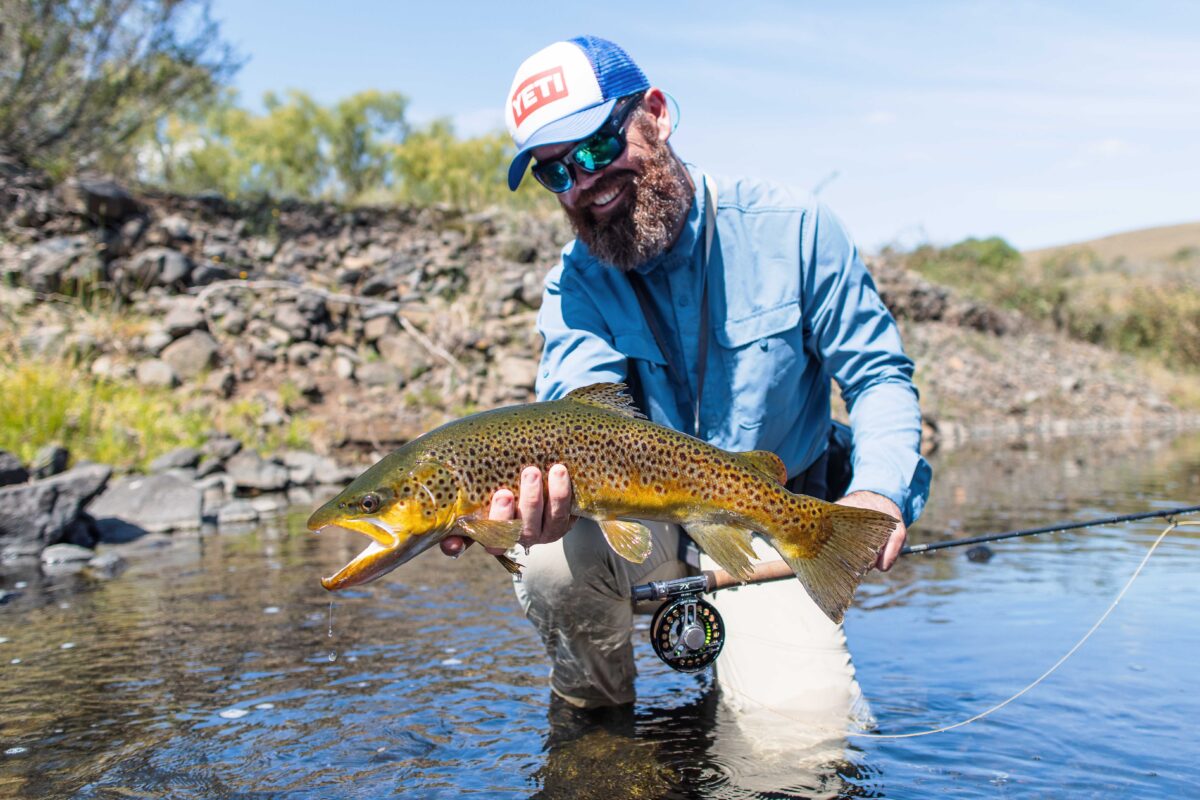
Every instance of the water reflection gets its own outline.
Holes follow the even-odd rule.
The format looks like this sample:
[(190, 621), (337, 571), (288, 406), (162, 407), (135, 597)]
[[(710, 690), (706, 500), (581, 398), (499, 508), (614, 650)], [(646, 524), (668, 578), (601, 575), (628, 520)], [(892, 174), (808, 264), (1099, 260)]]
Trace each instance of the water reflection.
[[(519, 613), (503, 570), (479, 552), (454, 561), (430, 554), (372, 586), (339, 595), (332, 610), (316, 579), (349, 560), (361, 544), (354, 537), (308, 535), (298, 515), (242, 534), (145, 538), (122, 576), (107, 581), (87, 574), (45, 575), (34, 565), (0, 565), (0, 752), (0, 797), (326, 798), (440, 797), (813, 797), (1054, 795), (1070, 784), (1083, 796), (1185, 796), (1200, 777), (1186, 735), (1200, 709), (1194, 665), (1200, 646), (1193, 610), (1199, 600), (1200, 530), (1183, 528), (1169, 537), (1114, 616), (1056, 676), (1002, 713), (951, 735), (899, 742), (813, 737), (788, 716), (765, 717), (755, 732), (704, 676), (678, 675), (659, 663), (638, 634), (639, 703), (598, 717), (573, 717), (550, 703), (542, 647)], [(1154, 521), (999, 543), (990, 562), (974, 563), (956, 551), (903, 559), (890, 574), (870, 576), (846, 625), (859, 680), (882, 731), (912, 730), (959, 720), (1009, 695), (1044, 670), (1100, 615), (1163, 525)], [(933, 502), (912, 538), (917, 542), (1200, 501), (1200, 436), (1158, 441), (1086, 441), (1023, 449), (981, 446), (938, 456)]]

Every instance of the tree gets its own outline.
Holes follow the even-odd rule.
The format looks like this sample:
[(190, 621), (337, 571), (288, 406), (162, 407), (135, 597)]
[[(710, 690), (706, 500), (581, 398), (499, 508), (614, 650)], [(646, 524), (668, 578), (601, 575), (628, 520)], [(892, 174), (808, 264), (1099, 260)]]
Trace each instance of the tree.
[(221, 43), (217, 24), (210, 17), (208, 0), (0, 0), (0, 152), (28, 165), (89, 165), (103, 158), (131, 158), (134, 139), (171, 107), (213, 97), (221, 84), (240, 66), (228, 45)]

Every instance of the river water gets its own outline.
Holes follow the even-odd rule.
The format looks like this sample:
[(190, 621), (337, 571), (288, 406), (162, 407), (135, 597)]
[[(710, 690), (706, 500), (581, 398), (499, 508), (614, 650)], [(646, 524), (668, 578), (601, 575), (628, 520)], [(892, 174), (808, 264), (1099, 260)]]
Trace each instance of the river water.
[[(1194, 733), (1200, 713), (1200, 528), (1180, 528), (1168, 536), (1112, 616), (1060, 669), (1026, 695), (979, 722), (949, 732), (912, 739), (851, 739), (817, 759), (779, 747), (768, 752), (743, 737), (708, 676), (674, 674), (658, 662), (638, 630), (639, 700), (633, 712), (586, 719), (550, 705), (542, 646), (519, 613), (504, 571), (476, 549), (457, 561), (430, 552), (378, 582), (331, 599), (318, 583), (362, 547), (362, 536), (314, 536), (302, 527), (309, 508), (243, 533), (147, 538), (128, 556), (130, 567), (114, 580), (3, 569), (0, 619), (0, 798), (413, 798), (1054, 797), (1195, 797), (1200, 768)], [(888, 575), (870, 574), (845, 622), (858, 677), (881, 733), (908, 732), (958, 722), (1018, 692), (1063, 655), (1108, 607), (1165, 523), (1155, 520), (996, 543), (990, 561), (971, 561), (961, 549), (904, 558)], [(1200, 435), (1139, 441), (1060, 441), (1029, 447), (976, 445), (935, 457), (934, 496), (911, 541), (922, 541), (1200, 503)]]

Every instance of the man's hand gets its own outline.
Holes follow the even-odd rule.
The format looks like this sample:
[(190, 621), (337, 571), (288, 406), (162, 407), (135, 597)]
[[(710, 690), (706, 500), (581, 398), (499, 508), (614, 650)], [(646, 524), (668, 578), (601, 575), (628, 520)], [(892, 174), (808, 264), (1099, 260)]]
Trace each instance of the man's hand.
[[(564, 465), (554, 464), (547, 473), (543, 491), (543, 475), (539, 468), (531, 466), (524, 469), (521, 476), (519, 499), (516, 503), (512, 490), (498, 489), (492, 497), (488, 515), (489, 519), (503, 521), (520, 518), (523, 524), (519, 544), (527, 548), (537, 544), (550, 543), (563, 537), (577, 519), (571, 515), (572, 493), (569, 475)], [(473, 541), (454, 534), (445, 538), (440, 544), (443, 553), (453, 557), (460, 555)], [(505, 553), (502, 548), (486, 548), (490, 554), (499, 555)]]
[(889, 514), (900, 521), (877, 557), (876, 568), (882, 571), (888, 571), (892, 567), (905, 543), (907, 535), (907, 530), (898, 506), (891, 500), (881, 495), (866, 491), (858, 491), (850, 494), (837, 501), (838, 504), (859, 508), (874, 510)]

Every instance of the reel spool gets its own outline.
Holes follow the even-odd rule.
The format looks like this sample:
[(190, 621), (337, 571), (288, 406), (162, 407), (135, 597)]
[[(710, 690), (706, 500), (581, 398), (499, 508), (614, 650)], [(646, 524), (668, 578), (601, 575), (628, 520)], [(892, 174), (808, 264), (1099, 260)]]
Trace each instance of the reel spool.
[(677, 597), (659, 608), (652, 620), (650, 632), (652, 645), (659, 658), (674, 670), (682, 672), (695, 672), (703, 670), (713, 663), (721, 652), (725, 639), (724, 623), (715, 607), (702, 599), (698, 593), (689, 593)]

